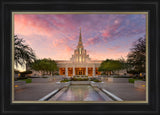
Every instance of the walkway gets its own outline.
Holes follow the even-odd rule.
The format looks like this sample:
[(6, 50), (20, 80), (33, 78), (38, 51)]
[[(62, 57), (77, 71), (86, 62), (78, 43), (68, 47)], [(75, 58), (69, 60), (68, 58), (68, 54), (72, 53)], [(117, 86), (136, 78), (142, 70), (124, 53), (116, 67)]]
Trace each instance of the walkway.
[[(20, 89), (15, 91), (15, 101), (36, 101), (48, 94), (57, 88), (57, 86), (55, 82), (50, 82), (48, 83), (32, 83), (26, 84), (26, 88), (24, 89)], [(104, 88), (110, 92), (117, 96), (123, 100), (128, 101), (145, 101), (145, 95), (146, 91), (142, 89), (135, 88), (133, 83), (113, 83), (105, 81), (104, 84)]]
[(30, 83), (26, 84), (26, 88), (24, 89), (19, 89), (15, 91), (15, 101), (36, 101), (43, 97), (57, 88), (57, 86), (55, 82), (50, 82), (48, 83)]
[(145, 101), (145, 99), (146, 91), (142, 89), (135, 88), (134, 85), (135, 84), (129, 83), (113, 83), (105, 81), (104, 84), (104, 88), (115, 95), (119, 97), (123, 100), (128, 101)]

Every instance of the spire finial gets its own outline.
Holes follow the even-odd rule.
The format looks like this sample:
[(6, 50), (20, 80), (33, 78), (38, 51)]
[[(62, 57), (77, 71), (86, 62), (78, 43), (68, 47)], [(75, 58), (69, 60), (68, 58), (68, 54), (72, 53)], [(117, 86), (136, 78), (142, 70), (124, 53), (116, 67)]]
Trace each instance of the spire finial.
[(81, 26), (80, 28), (80, 32), (79, 41), (82, 42), (81, 33)]

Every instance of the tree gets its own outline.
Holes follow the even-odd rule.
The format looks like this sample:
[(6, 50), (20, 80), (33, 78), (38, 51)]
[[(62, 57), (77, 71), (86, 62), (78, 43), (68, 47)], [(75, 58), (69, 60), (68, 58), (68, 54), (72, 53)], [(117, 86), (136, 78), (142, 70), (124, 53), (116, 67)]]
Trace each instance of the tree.
[(146, 63), (145, 65), (146, 59), (146, 41), (145, 37), (142, 37), (140, 38), (135, 42), (134, 43), (133, 48), (131, 48), (131, 52), (129, 53), (127, 57), (128, 57), (127, 61), (131, 66), (130, 72), (131, 70), (134, 74), (133, 70), (134, 70), (136, 74), (137, 73), (145, 72)]
[(105, 73), (108, 72), (110, 72), (113, 71), (111, 72), (115, 71), (120, 70), (125, 68), (125, 63), (121, 60), (114, 60), (108, 59), (104, 61), (103, 61), (98, 69), (98, 71), (101, 71)]
[(48, 74), (53, 75), (55, 71), (56, 72), (58, 69), (56, 62), (54, 60), (43, 58), (45, 59), (40, 59), (35, 61), (31, 64), (31, 68), (34, 70), (41, 72), (43, 74)]
[(27, 63), (29, 64), (33, 62), (36, 58), (34, 51), (33, 52), (32, 48), (25, 44), (25, 42), (22, 38), (18, 38), (18, 37), (16, 34), (14, 37), (14, 57), (15, 65), (18, 66), (18, 64), (22, 66)]

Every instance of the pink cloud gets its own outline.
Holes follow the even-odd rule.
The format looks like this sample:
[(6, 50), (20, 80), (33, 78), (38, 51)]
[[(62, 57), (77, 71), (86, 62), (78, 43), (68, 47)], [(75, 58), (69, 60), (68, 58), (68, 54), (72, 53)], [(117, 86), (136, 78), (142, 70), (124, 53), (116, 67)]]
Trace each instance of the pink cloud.
[(15, 30), (14, 28), (15, 32), (13, 33), (18, 34), (28, 35), (31, 34), (37, 34), (41, 35), (50, 36), (53, 34), (49, 32), (51, 31), (50, 28), (47, 26), (49, 25), (45, 20), (43, 23), (43, 21), (36, 18), (36, 16), (32, 15), (34, 16), (30, 15), (20, 15), (16, 14), (18, 15), (14, 15), (14, 24)]
[[(25, 15), (16, 14), (14, 17), (14, 28), (15, 26), (14, 33), (16, 34), (25, 36), (26, 43), (30, 45), (35, 49), (37, 54), (41, 57), (52, 57), (57, 59), (70, 58), (73, 51), (76, 47), (78, 41), (79, 35), (79, 27), (83, 28), (82, 29), (82, 39), (85, 49), (88, 48), (87, 51), (93, 58), (103, 59), (108, 57), (115, 56), (125, 55), (118, 51), (115, 53), (116, 50), (121, 48), (114, 45), (113, 43), (113, 48), (106, 48), (110, 46), (105, 45), (114, 40), (114, 42), (117, 46), (119, 38), (125, 39), (123, 38), (131, 39), (132, 35), (134, 36), (138, 33), (144, 33), (145, 28), (144, 23), (145, 15), (141, 16), (117, 15), (111, 15), (107, 14), (101, 15), (93, 14), (95, 15), (70, 15), (72, 14), (65, 15), (61, 14), (57, 15), (35, 15), (23, 14)], [(124, 46), (128, 48), (127, 43), (124, 39), (123, 41)], [(102, 53), (95, 53), (95, 51), (91, 51), (97, 49)]]
[[(94, 60), (100, 60), (113, 59), (120, 59), (122, 57), (125, 59), (127, 59), (128, 52), (116, 52), (116, 53), (111, 51), (106, 53), (93, 52), (95, 53), (90, 53), (90, 58)], [(97, 56), (98, 54), (98, 58)]]
[(109, 51), (115, 51), (119, 49), (121, 47), (119, 46), (113, 46), (115, 47), (107, 48), (105, 48)]
[(102, 33), (102, 36), (105, 37), (109, 37), (110, 35), (108, 31), (104, 31), (106, 32)]
[(85, 44), (86, 48), (88, 45), (94, 45), (92, 44), (99, 43), (100, 42), (100, 38), (96, 37), (92, 38), (88, 38), (88, 40)]
[(52, 43), (54, 47), (56, 47), (60, 45), (64, 45), (65, 41), (61, 39), (55, 39)]
[(68, 46), (66, 46), (65, 51), (68, 53), (70, 53), (74, 51), (74, 49)]

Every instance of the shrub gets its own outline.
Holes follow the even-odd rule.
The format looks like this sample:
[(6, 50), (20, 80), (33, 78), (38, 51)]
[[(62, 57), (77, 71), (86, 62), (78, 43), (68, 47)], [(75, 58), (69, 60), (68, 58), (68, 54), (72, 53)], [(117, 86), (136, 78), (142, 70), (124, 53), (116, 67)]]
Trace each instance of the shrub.
[(90, 81), (99, 82), (100, 82), (102, 81), (96, 78), (90, 78)]
[(26, 83), (31, 83), (32, 81), (32, 79), (23, 79), (19, 81), (26, 81)]
[(65, 80), (61, 80), (60, 82), (69, 82), (71, 80), (67, 79), (63, 79)]
[(71, 78), (71, 81), (88, 81), (90, 79), (86, 78)]
[(137, 80), (143, 80), (141, 79), (129, 79), (129, 81), (128, 79), (129, 83), (133, 83)]
[(96, 82), (102, 82), (100, 80), (96, 79), (92, 81)]
[(90, 78), (90, 81), (92, 81), (96, 80), (96, 78)]
[(129, 79), (129, 81), (128, 79), (129, 83), (134, 83), (134, 79)]
[(59, 75), (59, 73), (54, 73), (54, 75)]

